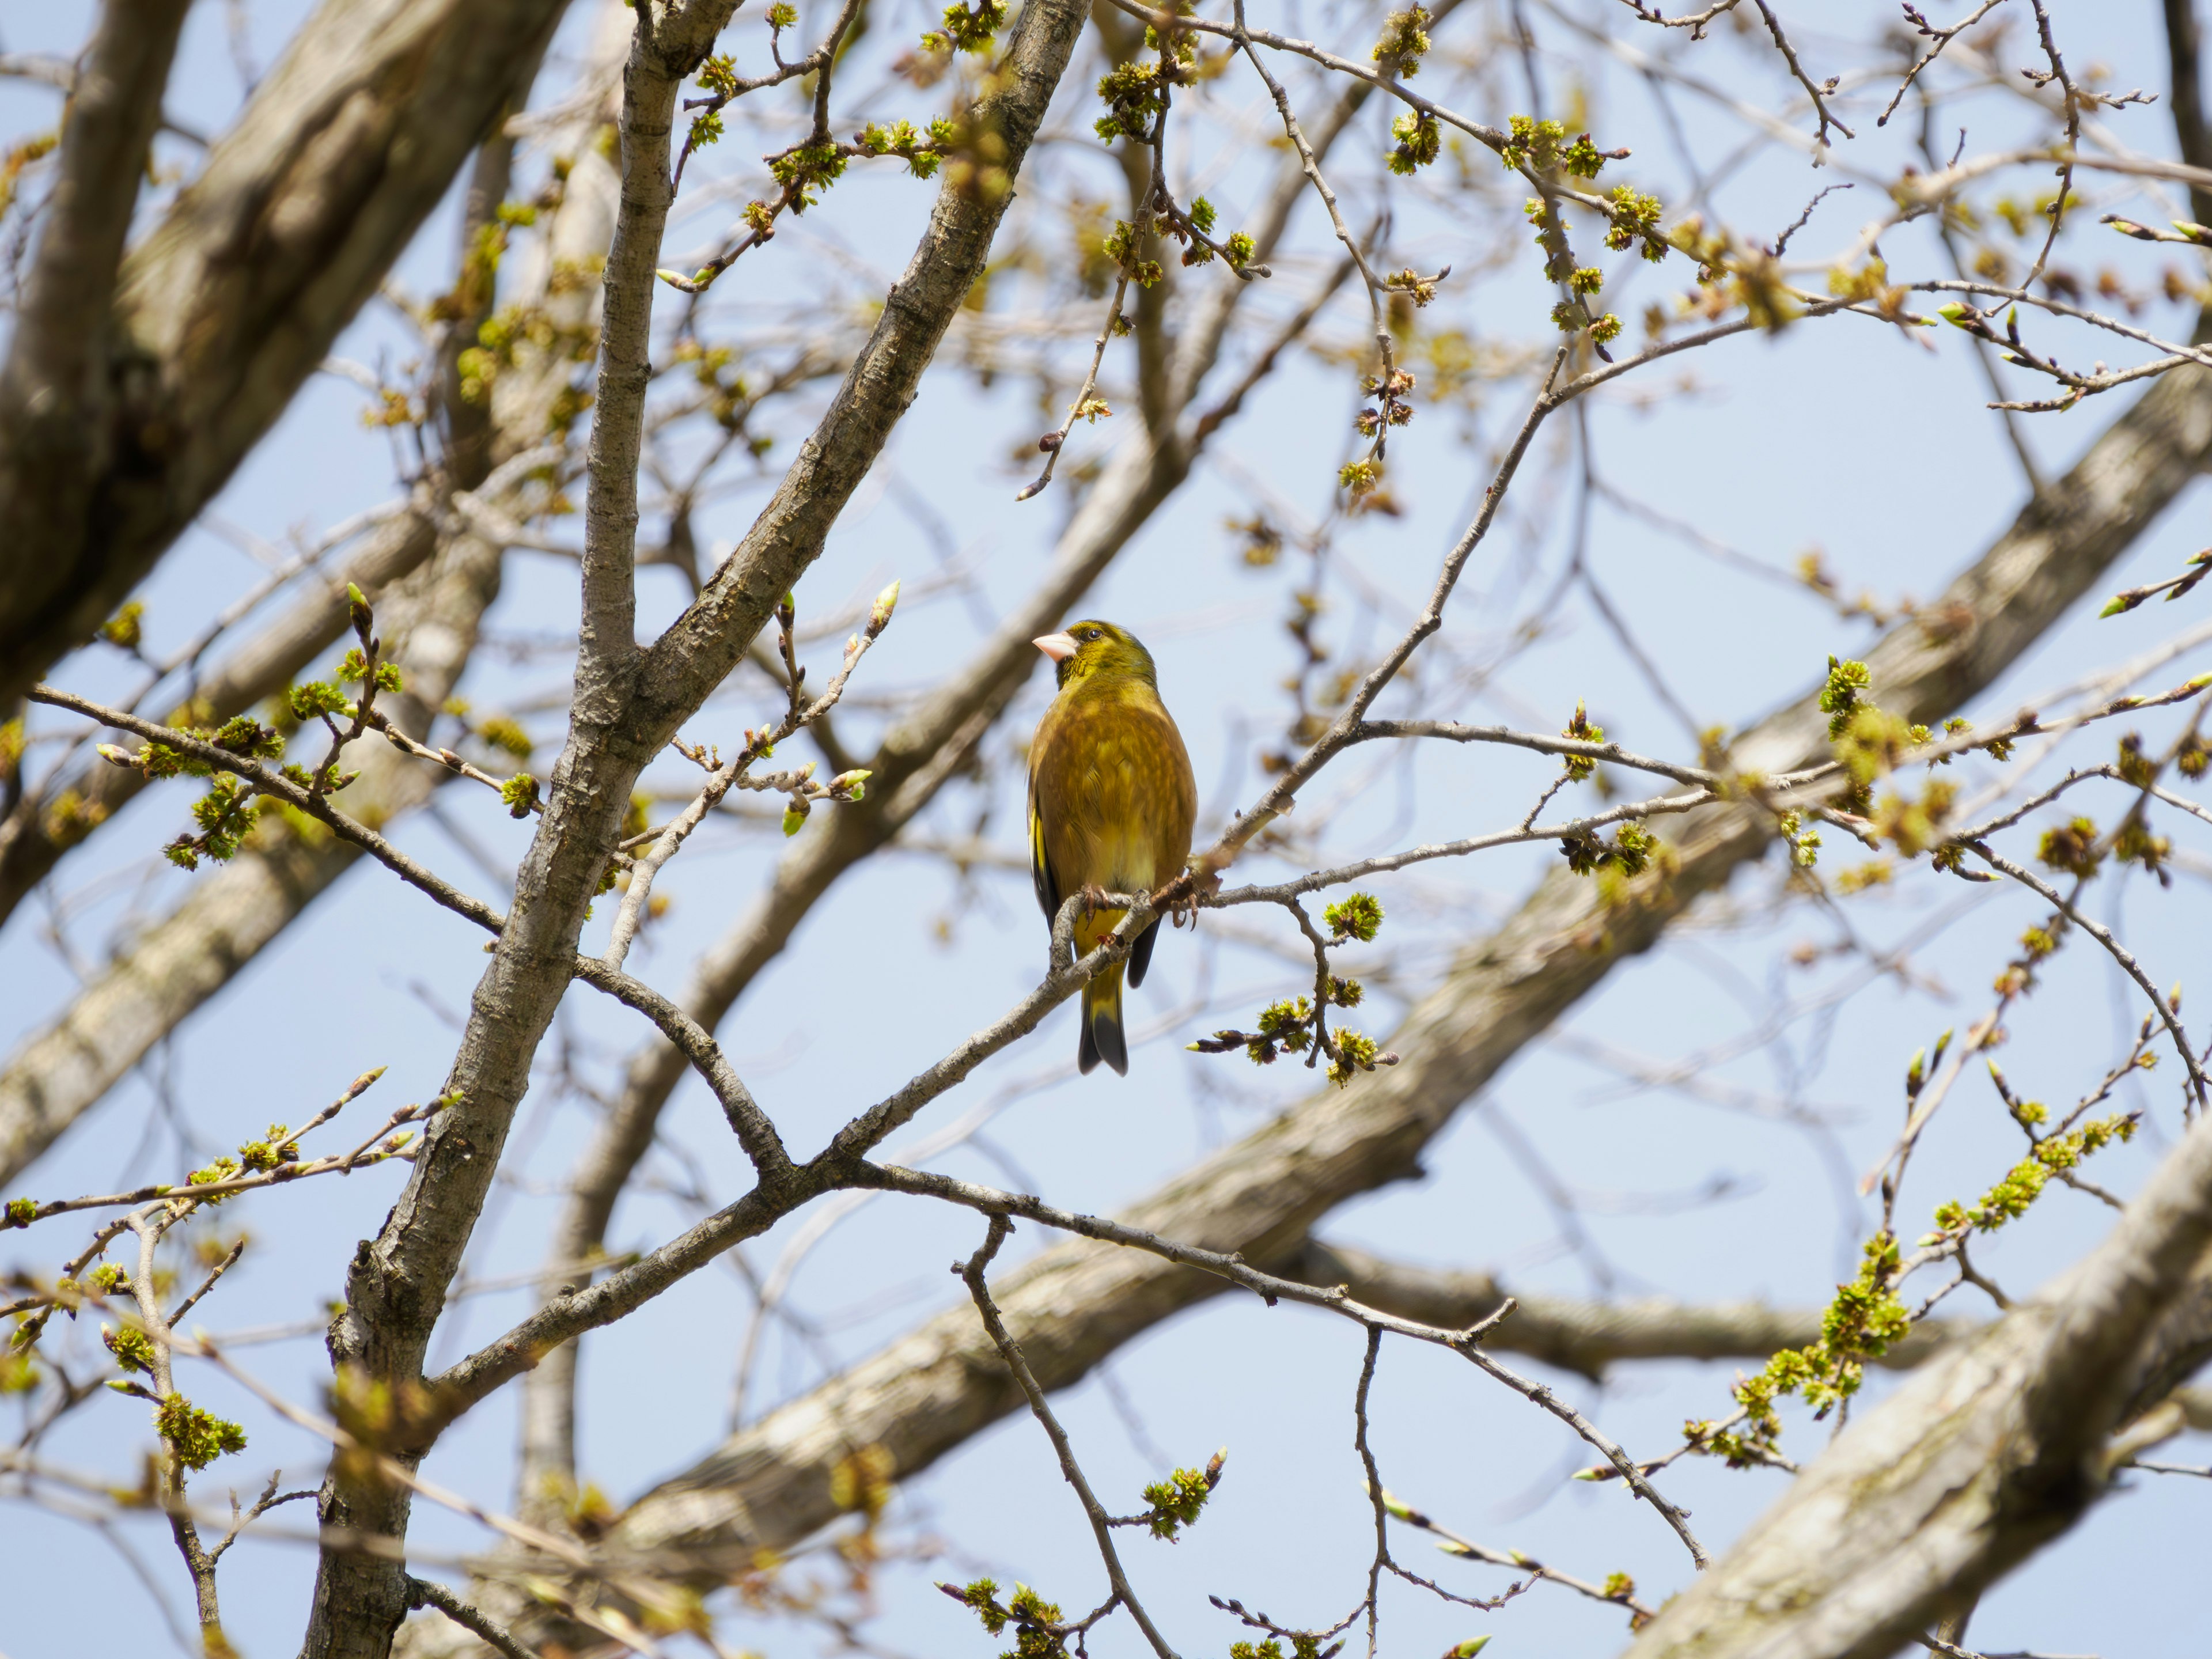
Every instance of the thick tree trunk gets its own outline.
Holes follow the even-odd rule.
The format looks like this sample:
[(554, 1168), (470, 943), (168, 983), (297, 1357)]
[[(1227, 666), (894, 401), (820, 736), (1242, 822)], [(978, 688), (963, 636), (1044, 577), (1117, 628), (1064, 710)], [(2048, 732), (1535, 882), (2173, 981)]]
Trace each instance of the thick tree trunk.
[(325, 0), (161, 222), (115, 270), (104, 249), (119, 246), (146, 146), (137, 128), (150, 137), (167, 62), (161, 29), (173, 40), (184, 4), (111, 5), (100, 40), (122, 30), (139, 71), (122, 82), (133, 128), (101, 148), (120, 156), (131, 191), (115, 222), (116, 180), (83, 210), (99, 222), (80, 252), (58, 222), (43, 243), (39, 283), (109, 311), (102, 328), (81, 331), (100, 347), (81, 377), (16, 373), (51, 331), (25, 319), (0, 394), (0, 522), (39, 558), (12, 561), (0, 592), (0, 708), (9, 707), (64, 653), (90, 637), (265, 433), (385, 275), (500, 112), (527, 82), (566, 0)]

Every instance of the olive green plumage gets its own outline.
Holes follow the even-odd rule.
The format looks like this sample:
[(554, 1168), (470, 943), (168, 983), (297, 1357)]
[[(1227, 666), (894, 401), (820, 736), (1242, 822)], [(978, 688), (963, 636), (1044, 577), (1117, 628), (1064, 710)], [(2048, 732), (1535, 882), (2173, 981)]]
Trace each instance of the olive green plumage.
[[(1048, 921), (1067, 897), (1087, 888), (1119, 892), (1152, 892), (1182, 873), (1188, 860), (1197, 805), (1194, 778), (1181, 735), (1159, 696), (1152, 657), (1128, 632), (1110, 623), (1087, 620), (1037, 642), (1056, 665), (1059, 694), (1036, 729), (1030, 756), (1028, 814), (1036, 894)], [(1117, 1073), (1126, 1074), (1128, 1059), (1121, 1021), (1122, 967), (1118, 964), (1096, 975), (1084, 989), (1079, 1065), (1085, 1074), (1103, 1059)], [(1124, 911), (1101, 908), (1076, 920), (1075, 948), (1086, 953), (1118, 923)], [(1127, 964), (1129, 984), (1142, 984), (1158, 925), (1157, 920), (1134, 940)]]

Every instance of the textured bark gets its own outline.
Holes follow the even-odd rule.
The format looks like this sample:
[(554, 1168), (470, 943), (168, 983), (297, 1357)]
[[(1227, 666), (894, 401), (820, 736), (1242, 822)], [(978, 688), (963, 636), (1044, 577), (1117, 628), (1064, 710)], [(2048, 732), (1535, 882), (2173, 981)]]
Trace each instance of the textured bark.
[(2212, 1123), (2201, 1120), (2169, 1156), (2104, 1243), (2029, 1304), (1929, 1365), (1890, 1400), (1859, 1418), (1717, 1565), (1674, 1600), (1629, 1650), (1638, 1659), (1882, 1659), (2063, 1532), (2109, 1487), (2106, 1443), (2143, 1390), (2151, 1354), (2178, 1300), (2203, 1298), (2212, 1231)]
[[(674, 87), (708, 52), (732, 0), (653, 15), (645, 9), (625, 77), (623, 197), (610, 261), (583, 579), (585, 615), (568, 743), (447, 1083), (459, 1101), (431, 1121), (406, 1187), (378, 1237), (356, 1252), (329, 1342), (333, 1363), (393, 1386), (412, 1382), (494, 1174), (535, 1053), (570, 979), (581, 925), (638, 775), (739, 660), (776, 605), (818, 555), (830, 527), (911, 402), (945, 329), (981, 270), (1012, 191), (967, 190), (960, 170), (948, 168), (926, 233), (840, 391), (752, 529), (683, 617), (647, 651), (631, 646), (635, 434), (641, 387), (626, 378), (641, 361), (667, 185)], [(1073, 0), (1030, 0), (1016, 24), (993, 86), (968, 122), (1011, 186), (1073, 52), (1085, 14)], [(397, 1564), (332, 1548), (321, 1556), (304, 1651), (313, 1659), (381, 1659), (406, 1608), (405, 1573)], [(404, 1494), (332, 1473), (320, 1506), (325, 1525), (403, 1537), (409, 1511)]]
[[(1639, 880), (1620, 908), (1606, 910), (1591, 883), (1561, 873), (1547, 881), (1504, 927), (1468, 951), (1389, 1041), (1401, 1064), (1313, 1100), (1205, 1160), (1123, 1213), (1131, 1224), (1283, 1271), (1310, 1228), (1342, 1200), (1415, 1172), (1424, 1147), (1496, 1071), (1623, 961), (1650, 946), (1668, 922), (1766, 848), (1771, 831), (1747, 811), (1720, 806), (1674, 820), (1675, 873)], [(1887, 634), (1867, 657), (1881, 704), (1921, 720), (1942, 719), (1983, 689), (2057, 620), (2212, 458), (2212, 376), (2191, 371), (2163, 380), (2109, 428), (2071, 472), (2028, 504), (2010, 529), (1925, 612)], [(702, 1462), (639, 1499), (609, 1540), (614, 1549), (693, 1551), (708, 1573), (760, 1546), (787, 1547), (835, 1517), (830, 1474), (854, 1446), (884, 1445), (902, 1475), (915, 1473), (1014, 1407), (1017, 1399), (965, 1309), (954, 1310), (733, 1436)], [(994, 1286), (1011, 1327), (1048, 1387), (1068, 1386), (1126, 1342), (1218, 1288), (1202, 1275), (1138, 1253), (1075, 1242), (1048, 1251)], [(1735, 744), (1741, 765), (1773, 772), (1822, 755), (1826, 723), (1809, 696), (1763, 721)]]
[[(0, 1180), (10, 1179), (104, 1096), (154, 1045), (215, 995), (326, 891), (360, 855), (348, 842), (259, 837), (225, 868), (203, 877), (179, 909), (139, 936), (50, 1028), (22, 1044), (0, 1073)], [(379, 607), (379, 624), (406, 679), (406, 694), (386, 705), (404, 729), (420, 736), (466, 665), (483, 612), (499, 592), (500, 552), (473, 536), (433, 529), (428, 509), (392, 528), (395, 538), (419, 521), (440, 547), (435, 563), (405, 582)], [(617, 179), (612, 167), (588, 143), (603, 112), (587, 112), (554, 139), (555, 152), (574, 157), (562, 204), (549, 232), (546, 257), (526, 270), (510, 298), (543, 306), (563, 332), (591, 325), (597, 296), (588, 287), (558, 289), (551, 281), (556, 261), (596, 258), (607, 247)], [(495, 464), (526, 453), (545, 440), (555, 401), (571, 386), (575, 368), (563, 355), (529, 353), (495, 382), (489, 457)], [(249, 707), (255, 687), (283, 684), (313, 653), (331, 616), (322, 596), (302, 600), (293, 613), (218, 672), (205, 695), (234, 696)], [(423, 803), (447, 775), (372, 738), (348, 750), (347, 763), (362, 775), (339, 800), (347, 811), (379, 826)], [(380, 543), (363, 559), (412, 554)], [(135, 787), (138, 776), (102, 765), (104, 772)], [(345, 611), (342, 587), (331, 602), (341, 629)]]
[[(376, 285), (537, 63), (566, 0), (325, 0), (155, 229), (124, 260), (88, 388), (76, 408), (87, 418), (61, 452), (27, 445), (20, 431), (0, 425), (0, 519), (43, 556), (18, 562), (0, 607), (0, 707), (8, 705), (113, 610), (265, 433)], [(89, 255), (82, 271), (64, 274), (105, 299), (109, 288)], [(111, 8), (110, 17), (182, 10), (182, 3)], [(159, 110), (158, 92), (133, 113), (149, 135)]]
[[(190, 0), (107, 0), (70, 94), (61, 134), (58, 174), (0, 379), (0, 522), (9, 526), (14, 556), (0, 562), (0, 708), (10, 708), (47, 659), (31, 660), (57, 603), (67, 603), (72, 575), (64, 545), (47, 542), (61, 527), (83, 520), (93, 500), (95, 477), (114, 459), (115, 444), (106, 425), (114, 396), (108, 377), (110, 307), (173, 53)], [(106, 614), (101, 611), (83, 626), (86, 635)]]

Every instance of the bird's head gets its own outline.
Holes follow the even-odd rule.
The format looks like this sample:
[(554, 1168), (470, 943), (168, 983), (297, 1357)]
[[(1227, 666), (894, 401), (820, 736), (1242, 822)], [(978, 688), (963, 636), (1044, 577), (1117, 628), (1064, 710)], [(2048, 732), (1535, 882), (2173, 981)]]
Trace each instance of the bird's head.
[(1094, 619), (1075, 623), (1062, 632), (1037, 638), (1033, 643), (1054, 664), (1057, 686), (1063, 690), (1078, 682), (1101, 676), (1111, 678), (1133, 677), (1156, 685), (1154, 665), (1150, 653), (1129, 632), (1114, 624)]

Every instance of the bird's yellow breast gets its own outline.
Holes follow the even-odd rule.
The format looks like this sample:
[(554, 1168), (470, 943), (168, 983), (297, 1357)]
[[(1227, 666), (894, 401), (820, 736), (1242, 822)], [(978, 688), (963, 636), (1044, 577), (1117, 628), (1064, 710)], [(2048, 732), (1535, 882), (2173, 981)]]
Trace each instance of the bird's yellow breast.
[(1089, 685), (1057, 701), (1041, 725), (1031, 752), (1032, 836), (1060, 897), (1089, 885), (1121, 891), (1154, 889), (1179, 873), (1188, 856), (1195, 808), (1195, 786), (1180, 735), (1152, 689), (1139, 679), (1116, 685)]

